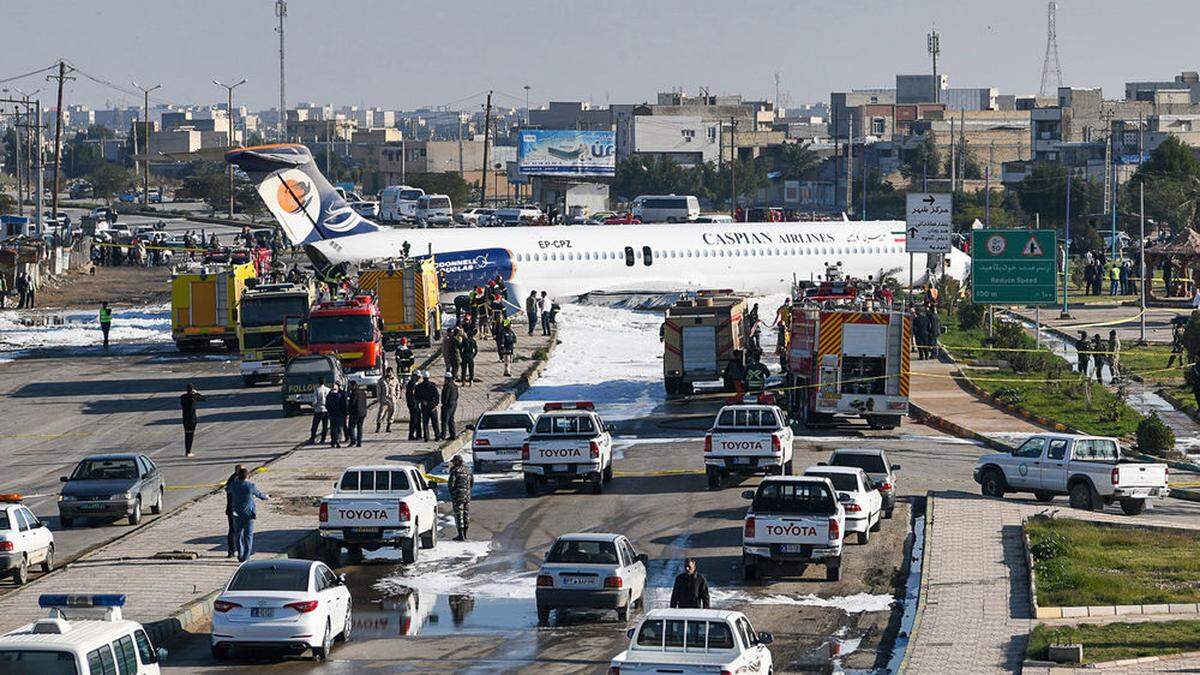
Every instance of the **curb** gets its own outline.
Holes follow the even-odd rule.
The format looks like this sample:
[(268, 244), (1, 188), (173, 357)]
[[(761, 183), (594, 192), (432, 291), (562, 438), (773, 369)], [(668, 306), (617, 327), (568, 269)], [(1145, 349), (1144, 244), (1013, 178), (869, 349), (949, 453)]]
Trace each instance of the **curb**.
[(922, 555), (921, 582), (919, 588), (917, 606), (909, 633), (905, 653), (897, 669), (897, 675), (907, 674), (910, 659), (920, 627), (927, 602), (930, 556), (929, 543), (932, 537), (935, 522), (934, 515), (934, 505), (935, 497), (931, 494), (927, 493), (925, 517), (924, 550)]
[[(155, 646), (162, 646), (164, 642), (183, 632), (197, 633), (211, 623), (213, 602), (223, 589), (217, 589), (180, 607), (166, 617), (143, 625)], [(558, 342), (556, 328), (546, 349), (547, 359), (535, 360), (518, 378), (512, 389), (494, 401), (489, 410), (509, 405), (520, 395), (529, 389), (544, 367)], [(317, 531), (311, 530), (291, 545), (278, 557), (289, 558), (309, 558), (318, 555), (324, 548)], [(429, 452), (420, 462), (427, 471), (462, 449), (469, 441), (469, 435), (461, 432), (458, 437), (442, 443), (438, 448)], [(441, 356), (441, 350), (438, 346), (431, 355), (421, 362), (419, 369), (426, 369)], [(278, 461), (296, 452), (294, 447), (290, 452), (282, 454), (273, 461)]]
[(1022, 668), (1048, 668), (1050, 673), (1058, 673), (1075, 672), (1082, 669), (1095, 670), (1104, 670), (1118, 668), (1125, 668), (1159, 662), (1166, 662), (1184, 659), (1200, 658), (1200, 652), (1193, 651), (1126, 659), (1082, 665), (1074, 665), (1038, 660), (1026, 660), (1022, 662)]
[(976, 441), (990, 448), (1004, 452), (1011, 452), (1014, 448), (1007, 444), (933, 414), (909, 400), (909, 416), (918, 422), (955, 436)]

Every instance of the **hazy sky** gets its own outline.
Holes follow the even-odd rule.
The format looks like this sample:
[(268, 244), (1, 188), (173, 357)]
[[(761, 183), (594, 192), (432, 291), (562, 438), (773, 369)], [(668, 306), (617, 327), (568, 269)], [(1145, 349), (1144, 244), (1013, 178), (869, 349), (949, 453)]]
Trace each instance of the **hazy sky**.
[[(497, 105), (522, 105), (526, 83), (534, 106), (552, 100), (642, 102), (672, 87), (773, 99), (775, 71), (781, 74), (783, 92), (793, 103), (827, 101), (830, 90), (892, 85), (894, 73), (928, 72), (925, 35), (933, 22), (942, 35), (941, 71), (950, 75), (951, 86), (996, 86), (1004, 93), (1037, 93), (1045, 47), (1046, 4), (1045, 0), (830, 0), (716, 1), (700, 0), (479, 0), (475, 1), (289, 0), (287, 28), (287, 99), (403, 108), (448, 104), (470, 108), (482, 103), (482, 91), (495, 88)], [(258, 109), (278, 104), (278, 51), (273, 0), (9, 0), (2, 13), (0, 79), (34, 70), (63, 57), (90, 75), (131, 90), (131, 79), (146, 85), (162, 83), (155, 100), (174, 103), (202, 103), (225, 99), (210, 80), (249, 81), (237, 91), (237, 101)], [(1103, 87), (1108, 97), (1121, 97), (1125, 80), (1169, 79), (1180, 71), (1200, 68), (1191, 53), (1200, 16), (1197, 0), (1061, 0), (1058, 11), (1058, 38), (1065, 84)], [(68, 84), (66, 102), (101, 106), (142, 100), (82, 78)], [(39, 76), (0, 85), (42, 90), (41, 100), (52, 105), (53, 88)]]

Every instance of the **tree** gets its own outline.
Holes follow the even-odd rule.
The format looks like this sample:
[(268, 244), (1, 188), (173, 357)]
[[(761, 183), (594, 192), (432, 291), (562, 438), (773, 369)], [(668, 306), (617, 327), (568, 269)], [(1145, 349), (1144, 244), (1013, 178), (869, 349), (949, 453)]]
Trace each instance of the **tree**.
[(948, 177), (951, 173), (951, 164), (955, 163), (955, 174), (958, 179), (982, 179), (984, 175), (983, 171), (974, 155), (973, 151), (969, 148), (965, 140), (961, 136), (956, 146), (956, 157), (952, 158), (948, 157), (945, 162), (945, 172)]
[(925, 176), (933, 177), (938, 175), (941, 164), (940, 154), (931, 134), (926, 134), (920, 144), (916, 148), (902, 151), (901, 172), (908, 180), (916, 182)]
[(17, 165), (16, 156), (16, 129), (10, 125), (3, 136), (4, 150), (4, 165), (8, 172), (16, 176), (16, 169)]
[[(733, 170), (734, 174), (736, 194), (735, 202), (746, 202), (745, 197), (754, 195), (757, 191), (767, 186), (769, 181), (764, 163), (758, 159), (742, 159), (735, 162)], [(716, 185), (712, 188), (718, 200), (728, 201), (730, 197), (730, 166), (726, 163), (721, 165), (715, 175)]]
[(15, 208), (16, 201), (14, 197), (5, 192), (0, 192), (0, 214), (7, 214), (12, 213)]
[(430, 173), (408, 174), (406, 180), (410, 186), (422, 188), (427, 194), (443, 194), (449, 197), (453, 205), (460, 208), (470, 202), (471, 190), (471, 185), (456, 172), (445, 172), (443, 173)]
[[(1011, 228), (1020, 227), (1026, 220), (1014, 194), (1009, 191), (993, 190), (989, 202), (985, 192), (956, 192), (954, 196), (954, 208), (953, 221), (956, 231), (968, 232), (976, 219), (995, 228)], [(990, 218), (988, 213), (990, 205)]]
[(1200, 176), (1200, 160), (1197, 160), (1191, 149), (1185, 145), (1175, 136), (1168, 136), (1151, 154), (1150, 158), (1138, 168), (1130, 182), (1137, 182), (1149, 178), (1162, 177), (1180, 180)]
[(612, 191), (617, 195), (630, 200), (642, 194), (688, 194), (700, 196), (705, 186), (705, 171), (699, 167), (684, 167), (672, 159), (660, 156), (641, 156), (635, 155), (623, 161), (618, 165)]
[(102, 199), (111, 199), (134, 183), (134, 176), (131, 171), (119, 165), (107, 162), (103, 162), (95, 166), (88, 176), (88, 180), (92, 184), (96, 197)]
[[(1056, 163), (1041, 163), (1034, 166), (1028, 176), (1014, 187), (1021, 209), (1030, 215), (1039, 214), (1041, 219), (1060, 225), (1065, 222), (1066, 208), (1066, 187), (1067, 171), (1064, 166)], [(1077, 177), (1071, 177), (1071, 210), (1073, 223), (1090, 213), (1095, 213), (1103, 209), (1103, 186)]]
[(807, 178), (812, 171), (818, 166), (820, 160), (811, 147), (811, 143), (794, 142), (782, 144), (775, 159), (775, 170), (779, 172), (784, 180), (799, 180)]
[[(877, 169), (873, 169), (868, 172), (866, 181), (867, 193), (867, 216), (873, 220), (904, 219), (906, 207), (905, 203), (906, 197), (904, 193), (896, 190), (892, 184), (882, 179), (882, 174)], [(856, 198), (856, 204), (861, 204), (862, 182), (860, 177), (852, 190)]]

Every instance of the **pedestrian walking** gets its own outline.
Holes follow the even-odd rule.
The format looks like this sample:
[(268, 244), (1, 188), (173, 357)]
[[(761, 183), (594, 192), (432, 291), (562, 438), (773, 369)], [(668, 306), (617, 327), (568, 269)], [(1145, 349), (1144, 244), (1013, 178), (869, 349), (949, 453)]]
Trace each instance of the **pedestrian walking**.
[(15, 290), (18, 296), (18, 303), (17, 308), (22, 309), (26, 308), (28, 299), (28, 276), (23, 272), (17, 274), (14, 285)]
[(207, 400), (205, 396), (196, 390), (193, 384), (189, 383), (186, 387), (185, 393), (180, 396), (180, 400), (184, 433), (185, 457), (192, 457), (192, 451), (194, 436), (197, 424), (196, 402)]
[(103, 340), (103, 346), (106, 350), (109, 346), (109, 339), (112, 321), (112, 314), (107, 301), (101, 303), (99, 314), (99, 324), (102, 332)]
[(459, 391), (453, 373), (446, 371), (445, 380), (440, 394), (441, 410), (441, 427), (442, 435), (438, 438), (452, 439), (457, 436), (455, 418), (459, 397)]
[(369, 403), (366, 389), (357, 382), (352, 382), (349, 389), (348, 400), (348, 417), (349, 429), (348, 438), (350, 446), (362, 447), (362, 439), (365, 420), (367, 416)]
[(1167, 368), (1171, 368), (1177, 358), (1181, 366), (1185, 365), (1186, 359), (1184, 355), (1183, 330), (1183, 326), (1178, 323), (1174, 323), (1172, 330), (1171, 353), (1168, 361)]
[(379, 433), (381, 429), (381, 423), (386, 420), (386, 432), (390, 434), (390, 427), (395, 418), (395, 414), (400, 394), (400, 383), (393, 369), (388, 368), (379, 383), (377, 393), (378, 407), (375, 432)]
[(459, 344), (460, 356), (460, 369), (461, 381), (466, 386), (471, 386), (475, 379), (475, 361), (478, 351), (478, 346), (477, 342), (473, 336), (468, 334), (464, 334)]
[(330, 448), (340, 448), (342, 435), (345, 427), (348, 410), (348, 403), (346, 395), (341, 389), (339, 383), (335, 381), (326, 397), (326, 407), (330, 429)]
[(31, 309), (36, 307), (36, 293), (38, 289), (38, 282), (27, 274), (27, 297), (26, 308)]
[(938, 346), (942, 329), (940, 321), (940, 317), (936, 308), (930, 311), (928, 318), (927, 337), (927, 353), (926, 358), (938, 358), (939, 347)]
[(469, 527), (469, 507), (473, 482), (473, 476), (459, 453), (451, 458), (451, 465), (448, 473), (447, 488), (452, 501), (453, 511), (457, 533), (454, 541), (466, 541)]
[[(238, 536), (238, 531), (237, 522), (234, 516), (233, 502), (232, 493), (226, 490), (226, 500), (225, 513), (227, 517), (227, 558), (231, 558), (236, 555), (238, 548), (237, 544)], [(226, 488), (236, 479), (243, 466), (238, 464), (225, 482)]]
[(460, 356), (457, 339), (457, 328), (453, 328), (445, 333), (442, 343), (442, 356), (446, 371), (451, 372), (456, 379), (458, 377)]
[(1120, 378), (1120, 355), (1121, 347), (1116, 330), (1110, 330), (1108, 341), (1108, 346), (1106, 356), (1113, 379)]
[(550, 323), (551, 303), (547, 295), (546, 291), (542, 291), (538, 301), (538, 310), (541, 321), (542, 331), (542, 335), (546, 336), (550, 335)]
[(497, 339), (497, 349), (500, 359), (504, 367), (503, 375), (507, 376), (511, 375), (510, 371), (516, 344), (516, 336), (511, 326), (511, 321), (506, 318), (500, 328), (499, 335)]
[(538, 324), (538, 299), (536, 291), (531, 291), (529, 296), (525, 299), (525, 309), (528, 320), (528, 335), (533, 335)]
[(1101, 336), (1098, 333), (1093, 336), (1090, 348), (1092, 352), (1094, 367), (1094, 371), (1097, 381), (1102, 381), (1102, 375), (1101, 371), (1105, 362), (1105, 351)]
[(310, 430), (310, 437), (308, 443), (311, 445), (316, 443), (316, 433), (319, 426), (321, 433), (320, 443), (325, 444), (328, 432), (329, 420), (326, 404), (326, 399), (331, 390), (325, 383), (325, 378), (320, 376), (317, 385), (314, 389), (310, 401), (313, 408), (313, 417)]
[(396, 368), (401, 378), (409, 376), (412, 370), (415, 361), (415, 357), (407, 339), (402, 337), (394, 352), (396, 363)]
[(405, 399), (409, 417), (409, 433), (408, 440), (419, 440), (420, 436), (421, 418), (420, 406), (416, 396), (415, 390), (419, 380), (416, 374), (412, 374), (406, 379), (405, 386)]
[(912, 333), (916, 344), (918, 360), (923, 360), (927, 358), (927, 351), (928, 331), (929, 323), (928, 316), (923, 309), (918, 309), (912, 320)]
[[(415, 395), (420, 408), (421, 428), (421, 440), (428, 441), (441, 438), (440, 423), (437, 409), (440, 402), (439, 392), (435, 384), (430, 381), (428, 371), (421, 371), (421, 382), (416, 386)], [(432, 435), (429, 429), (432, 425)]]
[(248, 470), (244, 467), (240, 467), (237, 471), (235, 480), (227, 484), (226, 489), (231, 505), (237, 533), (237, 558), (239, 562), (244, 562), (252, 556), (254, 545), (254, 522), (256, 518), (255, 499), (269, 500), (269, 496), (261, 492), (254, 483), (248, 480)]
[(696, 561), (689, 557), (684, 560), (684, 571), (676, 576), (670, 600), (670, 608), (709, 608), (710, 604), (709, 590), (706, 578), (698, 572)]
[(1086, 378), (1089, 370), (1088, 368), (1091, 346), (1090, 339), (1085, 331), (1079, 331), (1079, 339), (1075, 342), (1075, 346), (1077, 353), (1077, 371)]

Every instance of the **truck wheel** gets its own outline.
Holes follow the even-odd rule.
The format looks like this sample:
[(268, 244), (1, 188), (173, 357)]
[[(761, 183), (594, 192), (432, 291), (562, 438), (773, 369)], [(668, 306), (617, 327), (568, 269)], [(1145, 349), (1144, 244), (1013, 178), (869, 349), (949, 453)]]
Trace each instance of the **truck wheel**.
[(418, 537), (415, 536), (403, 542), (402, 541), (401, 557), (403, 564), (412, 564), (416, 562), (418, 557)]
[(860, 545), (865, 545), (869, 543), (870, 539), (870, 533), (871, 529), (869, 526), (867, 529), (861, 532), (857, 533), (857, 543)]
[(1052, 502), (1055, 496), (1053, 493), (1044, 491), (1035, 491), (1034, 496), (1037, 501), (1043, 503), (1047, 503)]
[(680, 395), (681, 382), (679, 378), (672, 377), (664, 378), (664, 386), (665, 392), (668, 397), (674, 397)]
[(1000, 472), (994, 469), (989, 469), (983, 475), (981, 479), (981, 493), (985, 496), (997, 498), (1002, 498), (1006, 491), (1003, 476)]
[(1132, 498), (1123, 498), (1119, 501), (1123, 514), (1131, 516), (1138, 515), (1144, 512), (1147, 500)]
[(242, 378), (244, 387), (253, 387), (257, 382), (257, 377), (254, 375), (243, 375)]
[(787, 463), (781, 462), (778, 468), (778, 475), (783, 476), (788, 475), (789, 471), (788, 470)]
[(234, 338), (235, 339), (228, 339), (223, 341), (226, 351), (233, 352), (238, 351), (240, 346), (238, 339)]
[(758, 580), (759, 578), (758, 566), (753, 562), (749, 556), (743, 554), (743, 575), (745, 580), (750, 581)]
[(284, 403), (283, 406), (283, 413), (285, 417), (290, 417), (294, 416), (298, 414), (300, 409), (299, 405), (291, 403)]
[(1091, 511), (1095, 509), (1093, 496), (1091, 486), (1084, 481), (1079, 481), (1070, 487), (1069, 499), (1069, 503), (1072, 508), (1088, 511)]
[(613, 468), (612, 464), (608, 464), (610, 465), (603, 470), (603, 481), (607, 483), (612, 481), (613, 477)]
[(69, 529), (73, 527), (74, 520), (72, 518), (60, 517), (60, 523), (64, 529)]
[(535, 477), (527, 474), (524, 478), (524, 488), (527, 496), (537, 496), (538, 492), (538, 484)]
[(706, 467), (707, 480), (708, 490), (720, 490), (720, 473), (715, 467)]
[(624, 623), (628, 621), (629, 613), (629, 609), (628, 605), (623, 607), (619, 607), (616, 609), (617, 617), (618, 621)]
[(230, 650), (227, 645), (219, 644), (213, 644), (211, 647), (211, 654), (214, 660), (219, 661), (226, 660), (230, 654)]
[(693, 383), (689, 382), (682, 382), (679, 388), (679, 393), (684, 396), (691, 396), (694, 392), (694, 387)]
[(427, 533), (421, 536), (421, 547), (427, 549), (434, 549), (437, 543), (437, 526), (436, 519), (434, 524)]
[(363, 559), (363, 548), (360, 546), (349, 546), (347, 549), (347, 556), (350, 563), (355, 564), (361, 563)]
[(839, 559), (835, 565), (826, 565), (826, 581), (840, 581), (841, 577), (841, 563)]
[(793, 460), (788, 460), (784, 465), (784, 475), (793, 475)]
[(591, 491), (593, 495), (598, 495), (602, 493), (603, 487), (603, 478), (602, 473), (598, 472), (591, 475)]
[(537, 608), (538, 625), (543, 626), (549, 625), (550, 609), (538, 605)]

